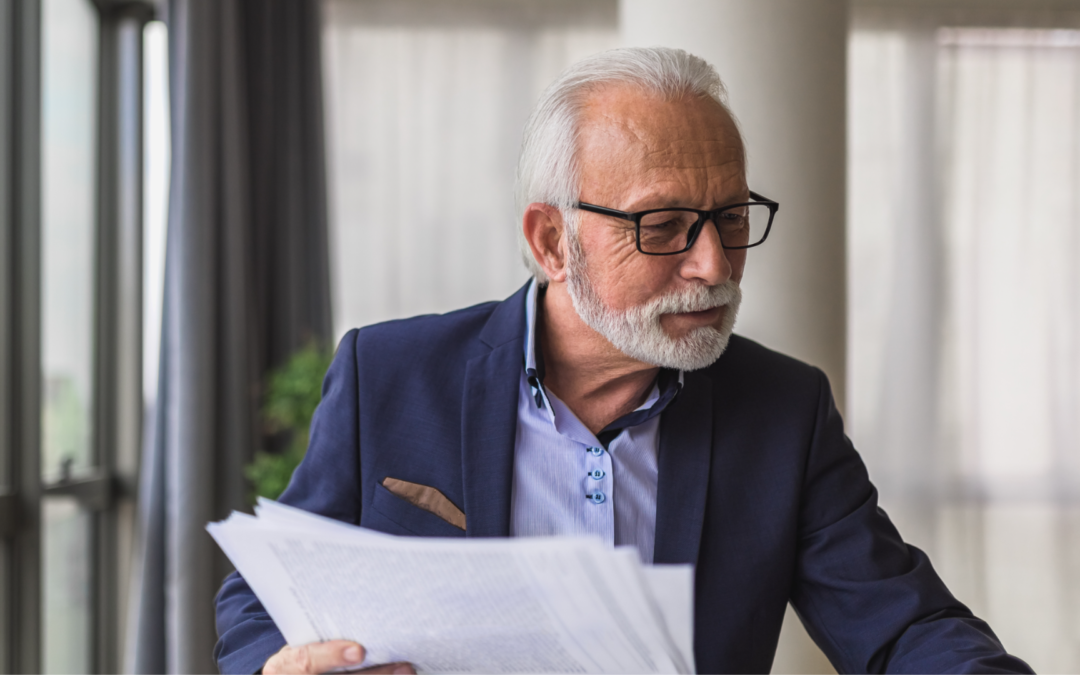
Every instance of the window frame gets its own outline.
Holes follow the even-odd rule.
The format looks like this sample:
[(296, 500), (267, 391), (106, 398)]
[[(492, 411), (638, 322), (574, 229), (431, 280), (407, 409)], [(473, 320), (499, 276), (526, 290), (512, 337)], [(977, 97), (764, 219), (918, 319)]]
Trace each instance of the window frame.
[(0, 672), (38, 672), (43, 664), (41, 503), (50, 496), (72, 495), (92, 515), (90, 667), (96, 672), (120, 672), (122, 663), (126, 585), (131, 554), (139, 457), (142, 439), (142, 169), (143, 158), (142, 39), (144, 24), (154, 17), (156, 5), (148, 0), (90, 0), (99, 14), (98, 98), (93, 359), (94, 423), (91, 454), (94, 468), (90, 473), (47, 484), (41, 478), (41, 166), (41, 0), (15, 0), (0, 4)]
[(0, 665), (6, 672), (34, 672), (40, 669), (40, 455), (40, 180), (41, 158), (40, 131), (40, 6), (39, 0), (16, 0), (0, 5), (0, 45), (4, 45), (0, 102), (0, 132), (7, 151), (0, 151), (0, 179), (3, 183), (0, 205), (0, 269), (6, 270), (0, 283), (4, 333), (0, 351), (0, 405), (5, 424), (0, 425), (0, 462), (2, 466), (3, 513), (0, 518), (7, 523), (2, 552), (3, 593), (0, 645)]

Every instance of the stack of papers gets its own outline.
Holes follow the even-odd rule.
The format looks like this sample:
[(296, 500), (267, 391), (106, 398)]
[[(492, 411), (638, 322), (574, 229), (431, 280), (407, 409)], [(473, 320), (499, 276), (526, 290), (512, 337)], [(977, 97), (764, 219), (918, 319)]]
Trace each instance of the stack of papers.
[(634, 549), (611, 549), (594, 539), (571, 537), (499, 539), (397, 538), (261, 499), (254, 516), (238, 513), (206, 527), (248, 583), (291, 646), (336, 639), (356, 640), (367, 649), (364, 666), (408, 660), (421, 672), (470, 673), (490, 672), (693, 673), (692, 630), (693, 573), (691, 566), (642, 566)]

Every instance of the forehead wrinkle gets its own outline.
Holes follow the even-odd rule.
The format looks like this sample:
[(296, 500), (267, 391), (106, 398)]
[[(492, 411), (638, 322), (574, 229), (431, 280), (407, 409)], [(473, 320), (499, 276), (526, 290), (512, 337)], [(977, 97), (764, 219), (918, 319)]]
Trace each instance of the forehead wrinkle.
[[(732, 179), (736, 176), (726, 175), (715, 177), (703, 177), (700, 186), (691, 185), (662, 180), (647, 181), (636, 189), (632, 188), (626, 191), (623, 196), (623, 210), (636, 211), (665, 207), (716, 208), (741, 198), (743, 187), (741, 181)], [(721, 184), (719, 189), (714, 192), (711, 187), (718, 179)], [(708, 193), (704, 202), (694, 195)]]
[[(652, 160), (653, 168), (675, 170), (700, 169), (714, 167), (722, 167), (732, 163), (742, 163), (742, 154), (735, 149), (725, 152), (710, 153), (707, 148), (701, 147), (707, 144), (687, 142), (683, 145), (670, 144), (666, 146), (646, 151), (643, 157)], [(718, 156), (721, 161), (717, 162)]]
[(582, 158), (590, 165), (631, 167), (636, 171), (648, 174), (665, 171), (676, 172), (722, 169), (732, 164), (743, 165), (743, 156), (740, 148), (718, 139), (696, 140), (692, 138), (671, 140), (658, 137), (650, 140), (646, 135), (635, 133), (631, 127), (621, 126), (593, 129), (598, 132), (584, 137), (580, 150)]
[(720, 205), (702, 203), (706, 201), (728, 201), (745, 190), (744, 155), (741, 142), (733, 121), (719, 106), (699, 105), (697, 101), (666, 101), (631, 91), (610, 89), (590, 95), (580, 120), (578, 146), (583, 194), (596, 200), (605, 199), (608, 205), (652, 198), (666, 203), (649, 206), (663, 206), (677, 200), (688, 206), (695, 202), (706, 207)]
[(579, 136), (579, 153), (591, 162), (609, 163), (621, 155), (619, 164), (635, 161), (650, 165), (649, 168), (679, 170), (711, 167), (719, 155), (723, 165), (734, 162), (742, 164), (743, 160), (741, 144), (721, 132), (719, 138), (698, 138), (684, 126), (674, 126), (659, 133), (630, 124), (605, 113), (604, 120), (610, 120), (610, 124), (595, 123), (584, 126), (582, 131), (589, 131)]
[[(701, 144), (694, 143), (692, 152), (670, 147), (659, 149), (648, 155), (651, 160), (638, 168), (644, 180), (628, 186), (624, 196), (628, 203), (636, 204), (632, 209), (661, 207), (667, 205), (677, 205), (673, 201), (688, 206), (702, 198), (724, 202), (731, 201), (743, 187), (744, 165), (741, 152), (722, 143), (716, 143), (730, 151), (713, 154), (701, 148)], [(705, 202), (698, 205), (708, 209), (723, 204)]]
[(681, 168), (690, 168), (707, 164), (707, 157), (713, 152), (740, 160), (742, 156), (741, 148), (738, 143), (732, 143), (726, 134), (719, 133), (717, 138), (700, 138), (684, 125), (676, 125), (657, 130), (641, 128), (633, 124), (615, 124), (609, 127), (612, 142), (622, 140), (626, 149), (640, 149), (643, 158), (656, 158), (660, 162), (664, 162), (664, 157), (678, 157), (692, 160), (696, 159), (698, 163), (680, 164)]

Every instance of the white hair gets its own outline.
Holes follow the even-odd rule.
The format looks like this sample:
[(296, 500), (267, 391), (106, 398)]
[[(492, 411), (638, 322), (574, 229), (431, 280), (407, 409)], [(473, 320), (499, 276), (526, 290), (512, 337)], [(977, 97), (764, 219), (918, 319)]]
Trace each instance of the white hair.
[(535, 202), (545, 203), (559, 209), (566, 223), (569, 236), (576, 236), (576, 218), (569, 217), (580, 198), (580, 179), (576, 157), (580, 115), (589, 94), (604, 85), (629, 85), (666, 100), (674, 100), (686, 97), (708, 97), (717, 103), (736, 121), (726, 103), (726, 91), (716, 70), (704, 60), (683, 50), (663, 47), (632, 47), (608, 50), (585, 58), (567, 68), (542, 94), (525, 126), (517, 173), (516, 198), (519, 246), (526, 266), (539, 283), (547, 283), (547, 277), (535, 259), (521, 229), (521, 220), (528, 205)]

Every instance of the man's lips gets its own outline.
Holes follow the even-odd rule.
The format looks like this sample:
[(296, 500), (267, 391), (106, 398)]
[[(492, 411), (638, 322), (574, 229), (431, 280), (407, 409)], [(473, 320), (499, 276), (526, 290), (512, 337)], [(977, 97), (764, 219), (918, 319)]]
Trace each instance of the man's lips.
[(711, 323), (717, 320), (725, 306), (719, 306), (710, 309), (694, 312), (689, 312), (676, 314), (675, 316), (687, 318), (694, 322)]

